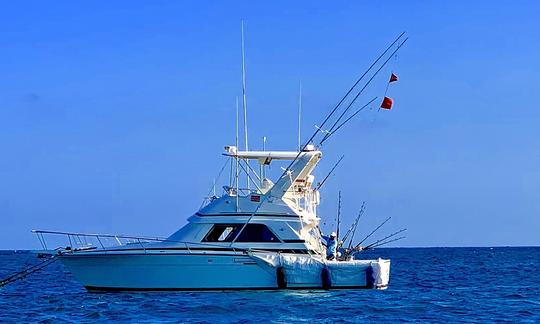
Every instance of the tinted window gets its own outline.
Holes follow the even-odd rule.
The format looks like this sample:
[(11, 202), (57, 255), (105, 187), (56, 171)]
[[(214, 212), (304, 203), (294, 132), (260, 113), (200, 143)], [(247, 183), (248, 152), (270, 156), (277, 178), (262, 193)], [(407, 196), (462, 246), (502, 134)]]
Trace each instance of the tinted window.
[[(248, 224), (237, 239), (236, 242), (280, 242), (278, 238), (270, 231), (266, 225), (260, 224)], [(213, 227), (202, 241), (206, 242), (232, 242), (245, 224), (218, 224)]]
[(205, 237), (202, 241), (209, 242), (232, 242), (240, 228), (238, 225), (215, 225)]
[(245, 228), (240, 234), (236, 241), (239, 242), (279, 242), (279, 239), (270, 231), (266, 225), (260, 224), (248, 224)]

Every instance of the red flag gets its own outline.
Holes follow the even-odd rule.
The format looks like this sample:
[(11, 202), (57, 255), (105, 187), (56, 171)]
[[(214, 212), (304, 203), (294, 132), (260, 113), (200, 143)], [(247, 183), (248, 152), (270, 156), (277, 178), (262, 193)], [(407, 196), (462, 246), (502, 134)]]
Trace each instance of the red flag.
[(384, 97), (384, 98), (381, 104), (380, 108), (389, 110), (391, 109), (393, 104), (393, 100), (392, 99), (388, 97)]
[(398, 81), (398, 78), (396, 74), (392, 73), (390, 77), (389, 83), (395, 82)]

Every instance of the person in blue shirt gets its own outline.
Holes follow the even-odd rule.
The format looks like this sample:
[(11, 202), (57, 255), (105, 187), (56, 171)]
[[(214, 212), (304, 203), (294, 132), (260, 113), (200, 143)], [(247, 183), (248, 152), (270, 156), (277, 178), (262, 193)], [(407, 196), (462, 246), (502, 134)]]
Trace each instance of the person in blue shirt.
[(327, 253), (327, 260), (333, 260), (337, 259), (337, 246), (338, 244), (335, 232), (332, 232), (329, 237), (323, 235), (322, 238), (326, 240)]

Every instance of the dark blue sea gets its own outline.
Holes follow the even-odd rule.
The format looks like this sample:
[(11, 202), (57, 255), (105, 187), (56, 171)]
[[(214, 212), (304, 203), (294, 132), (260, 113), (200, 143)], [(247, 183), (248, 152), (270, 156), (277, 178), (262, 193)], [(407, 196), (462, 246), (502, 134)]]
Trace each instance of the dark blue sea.
[[(514, 248), (407, 248), (379, 249), (364, 254), (366, 258), (381, 256), (392, 259), (390, 287), (386, 290), (286, 291), (194, 292), (89, 293), (69, 274), (60, 262), (55, 262), (47, 268), (24, 279), (0, 288), (0, 322), (151, 322), (247, 323), (252, 322), (416, 322), (540, 322), (540, 248), (536, 247)], [(2, 251), (0, 255), (0, 277), (3, 278), (16, 271), (40, 261), (28, 252)]]

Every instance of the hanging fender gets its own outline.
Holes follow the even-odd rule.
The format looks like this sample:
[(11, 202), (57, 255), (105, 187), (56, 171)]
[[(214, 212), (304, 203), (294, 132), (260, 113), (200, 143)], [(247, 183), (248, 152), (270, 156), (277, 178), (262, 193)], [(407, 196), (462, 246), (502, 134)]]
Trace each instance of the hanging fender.
[(373, 275), (373, 268), (371, 265), (366, 268), (366, 287), (372, 289), (374, 288), (375, 284), (375, 279)]
[(287, 287), (287, 283), (285, 273), (284, 267), (282, 266), (276, 268), (276, 276), (277, 284), (278, 288), (283, 289), (284, 289)]
[(322, 270), (321, 273), (322, 288), (327, 290), (331, 288), (332, 287), (332, 283), (331, 278), (330, 271), (326, 265)]

